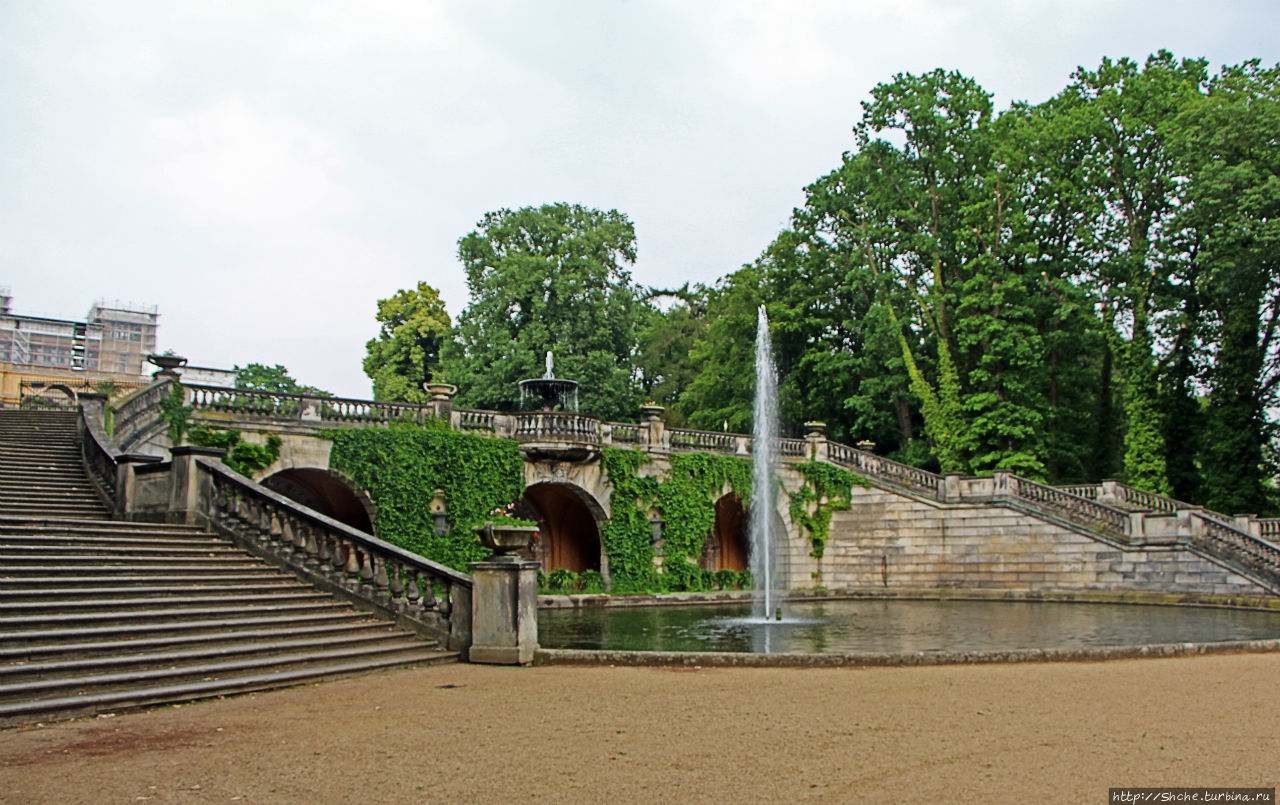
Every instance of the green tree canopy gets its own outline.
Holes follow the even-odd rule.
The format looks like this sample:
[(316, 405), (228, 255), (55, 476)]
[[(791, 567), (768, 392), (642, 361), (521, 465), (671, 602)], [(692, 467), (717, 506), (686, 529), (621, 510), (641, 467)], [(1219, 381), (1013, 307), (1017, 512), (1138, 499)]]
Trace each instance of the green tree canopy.
[(645, 307), (627, 269), (637, 258), (634, 227), (624, 214), (562, 203), (487, 213), (474, 230), (459, 241), (459, 256), (467, 274), (470, 302), (458, 319), (444, 363), (449, 379), (459, 387), (457, 401), (459, 405), (513, 411), (520, 403), (518, 381), (543, 376), (545, 353), (554, 352), (555, 375), (580, 382), (580, 410), (606, 418), (634, 421), (638, 404), (634, 364), (639, 329)]
[(398, 291), (392, 297), (378, 301), (377, 319), (380, 324), (378, 336), (367, 342), (363, 370), (373, 381), (374, 400), (409, 402), (424, 402), (429, 398), (423, 389), (423, 383), (436, 380), (441, 360), (441, 353), (450, 331), (450, 319), (437, 290), (420, 281), (415, 289)]
[(236, 373), (235, 386), (237, 388), (282, 393), (307, 394), (315, 396), (333, 396), (328, 392), (315, 387), (301, 384), (288, 374), (288, 370), (282, 365), (269, 366), (258, 363), (250, 363), (242, 367), (237, 365), (233, 368)]

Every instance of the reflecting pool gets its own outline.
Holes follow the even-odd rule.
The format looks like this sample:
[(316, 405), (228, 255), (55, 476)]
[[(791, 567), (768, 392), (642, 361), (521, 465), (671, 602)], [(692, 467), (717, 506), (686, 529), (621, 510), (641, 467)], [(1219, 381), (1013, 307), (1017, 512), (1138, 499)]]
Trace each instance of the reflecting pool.
[(601, 607), (541, 610), (539, 614), (539, 643), (543, 648), (568, 649), (835, 654), (868, 652), (995, 651), (1018, 649), (1073, 649), (1175, 643), (1199, 643), (1280, 638), (1280, 612), (1213, 608), (1120, 604), (997, 601), (861, 600), (792, 601), (787, 605), (787, 619), (781, 623), (752, 620), (749, 604), (703, 604), (695, 606)]

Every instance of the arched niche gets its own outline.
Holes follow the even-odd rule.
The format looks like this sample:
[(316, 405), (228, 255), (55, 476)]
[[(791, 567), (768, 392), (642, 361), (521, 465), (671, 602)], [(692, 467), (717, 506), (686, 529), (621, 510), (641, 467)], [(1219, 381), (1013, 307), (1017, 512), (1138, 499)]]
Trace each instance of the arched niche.
[(579, 573), (585, 570), (596, 570), (607, 578), (607, 561), (603, 554), (598, 522), (602, 515), (586, 492), (570, 484), (550, 483), (537, 483), (526, 488), (523, 498), (535, 512), (539, 525), (539, 538), (534, 545), (533, 558), (541, 563), (544, 574), (560, 568)]
[(345, 479), (327, 470), (312, 468), (293, 468), (280, 471), (261, 481), (264, 486), (295, 501), (365, 533), (374, 534), (374, 508), (368, 497), (356, 489)]
[(733, 492), (722, 496), (715, 504), (715, 523), (705, 542), (699, 564), (702, 569), (714, 571), (726, 569), (740, 571), (748, 569), (749, 555), (748, 517), (740, 499)]

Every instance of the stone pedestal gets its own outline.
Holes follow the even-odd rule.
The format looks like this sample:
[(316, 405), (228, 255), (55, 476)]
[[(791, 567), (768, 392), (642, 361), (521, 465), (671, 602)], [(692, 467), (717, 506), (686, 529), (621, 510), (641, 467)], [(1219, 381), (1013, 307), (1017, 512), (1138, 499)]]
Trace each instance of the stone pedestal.
[(469, 661), (476, 663), (522, 665), (532, 663), (537, 644), (537, 572), (540, 566), (537, 562), (503, 558), (469, 564), (473, 582), (472, 615), (472, 642), (469, 652)]

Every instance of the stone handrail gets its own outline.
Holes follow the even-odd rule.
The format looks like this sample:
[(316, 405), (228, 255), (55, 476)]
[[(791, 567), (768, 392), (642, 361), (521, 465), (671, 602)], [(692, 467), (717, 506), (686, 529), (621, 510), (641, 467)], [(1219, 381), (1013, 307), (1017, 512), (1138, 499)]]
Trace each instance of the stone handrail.
[(642, 444), (641, 432), (647, 433), (647, 429), (642, 425), (634, 423), (628, 423), (608, 422), (604, 427), (608, 429), (608, 441), (612, 444)]
[(523, 442), (535, 442), (548, 441), (600, 445), (601, 420), (593, 416), (572, 412), (550, 411), (534, 411), (515, 413), (515, 440)]
[(471, 640), (471, 577), (369, 535), (299, 504), (237, 474), (219, 462), (206, 458), (195, 458), (198, 475), (198, 511), (216, 529), (258, 554), (269, 556), (318, 583), (394, 615), (441, 639), (452, 650), (464, 650)]
[(338, 424), (389, 424), (397, 422), (422, 422), (434, 416), (434, 407), (424, 404), (397, 403), (311, 395), (195, 385), (184, 385), (186, 401), (197, 413), (203, 410), (275, 420)]
[(454, 409), (454, 427), (464, 431), (479, 431), (487, 433), (494, 433), (496, 426), (497, 412), (485, 410)]
[(118, 466), (118, 459), (122, 454), (110, 441), (102, 431), (100, 411), (98, 416), (91, 416), (86, 406), (82, 403), (77, 424), (77, 435), (83, 464), (100, 497), (114, 510), (119, 497), (117, 488)]
[(749, 444), (750, 438), (728, 433), (677, 428), (666, 429), (669, 447), (674, 450), (682, 450), (701, 451), (721, 453), (738, 453), (739, 439), (747, 439)]
[(1255, 521), (1259, 527), (1261, 537), (1273, 543), (1280, 542), (1280, 518), (1263, 518)]
[(1061, 490), (1068, 493), (1091, 500), (1098, 500), (1101, 489), (1101, 485), (1095, 484), (1086, 484), (1082, 485), (1067, 485), (1055, 487)]
[(117, 444), (126, 447), (134, 443), (136, 437), (150, 429), (160, 419), (160, 404), (171, 392), (173, 380), (168, 377), (161, 377), (151, 384), (124, 397), (113, 409), (114, 430), (112, 437)]
[(1280, 546), (1256, 537), (1224, 523), (1204, 517), (1197, 511), (1192, 517), (1199, 520), (1199, 528), (1193, 528), (1192, 544), (1214, 556), (1231, 560), (1255, 572), (1271, 582), (1273, 590), (1280, 592)]
[(807, 440), (802, 438), (782, 438), (778, 440), (778, 447), (779, 455), (787, 457), (808, 457), (809, 445)]
[(878, 479), (911, 491), (924, 494), (935, 499), (941, 499), (942, 476), (845, 445), (827, 440), (826, 454), (830, 462), (857, 473)]
[(996, 484), (1000, 485), (1000, 476), (1007, 478), (1007, 493), (1009, 497), (1037, 509), (1055, 514), (1075, 523), (1119, 539), (1125, 539), (1130, 518), (1125, 512), (1080, 495), (1013, 475), (1001, 473), (997, 475)]

